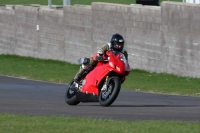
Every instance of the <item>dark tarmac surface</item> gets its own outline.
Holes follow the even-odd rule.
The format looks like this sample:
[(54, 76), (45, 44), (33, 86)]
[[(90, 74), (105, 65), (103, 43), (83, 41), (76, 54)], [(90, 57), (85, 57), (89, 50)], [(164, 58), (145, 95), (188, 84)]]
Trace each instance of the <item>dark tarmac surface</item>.
[(62, 116), (85, 117), (90, 117), (97, 118), (134, 121), (137, 120), (167, 120), (190, 121), (196, 121), (200, 122), (200, 97), (179, 96), (158, 94), (145, 93), (132, 91), (127, 91), (122, 89), (116, 101), (109, 107), (102, 107), (97, 103), (81, 103), (76, 106), (70, 106), (66, 104), (64, 99), (65, 91), (67, 85), (44, 82), (22, 79), (0, 75), (0, 113), (7, 113), (18, 114), (31, 115), (54, 116)]

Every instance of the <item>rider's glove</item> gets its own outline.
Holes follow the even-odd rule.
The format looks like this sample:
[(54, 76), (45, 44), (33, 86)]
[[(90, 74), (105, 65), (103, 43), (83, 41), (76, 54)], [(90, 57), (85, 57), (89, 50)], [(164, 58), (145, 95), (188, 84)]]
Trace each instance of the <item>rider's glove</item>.
[(98, 61), (103, 61), (104, 60), (102, 56), (104, 55), (102, 54), (97, 54), (96, 59)]

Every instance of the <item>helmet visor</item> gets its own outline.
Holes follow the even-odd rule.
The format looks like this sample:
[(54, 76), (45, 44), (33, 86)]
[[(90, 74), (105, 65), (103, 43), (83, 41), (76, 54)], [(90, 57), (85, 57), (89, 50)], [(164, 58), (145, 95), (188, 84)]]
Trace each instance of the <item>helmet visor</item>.
[(115, 47), (119, 49), (121, 49), (121, 48), (123, 44), (121, 43), (115, 43)]

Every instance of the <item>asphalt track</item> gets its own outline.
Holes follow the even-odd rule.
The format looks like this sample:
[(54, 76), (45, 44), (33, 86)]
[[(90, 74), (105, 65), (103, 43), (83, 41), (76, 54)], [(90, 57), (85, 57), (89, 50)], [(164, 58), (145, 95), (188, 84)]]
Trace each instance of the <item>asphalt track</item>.
[(97, 103), (81, 103), (76, 106), (70, 106), (65, 103), (64, 96), (67, 85), (63, 84), (59, 84), (37, 81), (22, 79), (0, 75), (0, 113), (7, 113), (29, 115), (56, 116), (88, 117), (105, 119), (124, 120), (130, 121), (141, 120), (165, 120), (192, 121), (196, 121), (200, 122), (200, 97), (179, 96), (171, 95), (156, 94), (146, 93), (131, 91), (121, 90), (121, 91), (116, 101), (109, 107), (102, 107)]

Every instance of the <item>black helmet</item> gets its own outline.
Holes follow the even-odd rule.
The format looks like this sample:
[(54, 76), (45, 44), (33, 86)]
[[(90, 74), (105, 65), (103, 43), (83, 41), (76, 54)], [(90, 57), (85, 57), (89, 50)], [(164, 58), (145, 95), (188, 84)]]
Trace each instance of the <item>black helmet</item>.
[(119, 34), (117, 33), (113, 35), (110, 42), (111, 43), (111, 47), (113, 50), (121, 52), (124, 47), (124, 38)]

